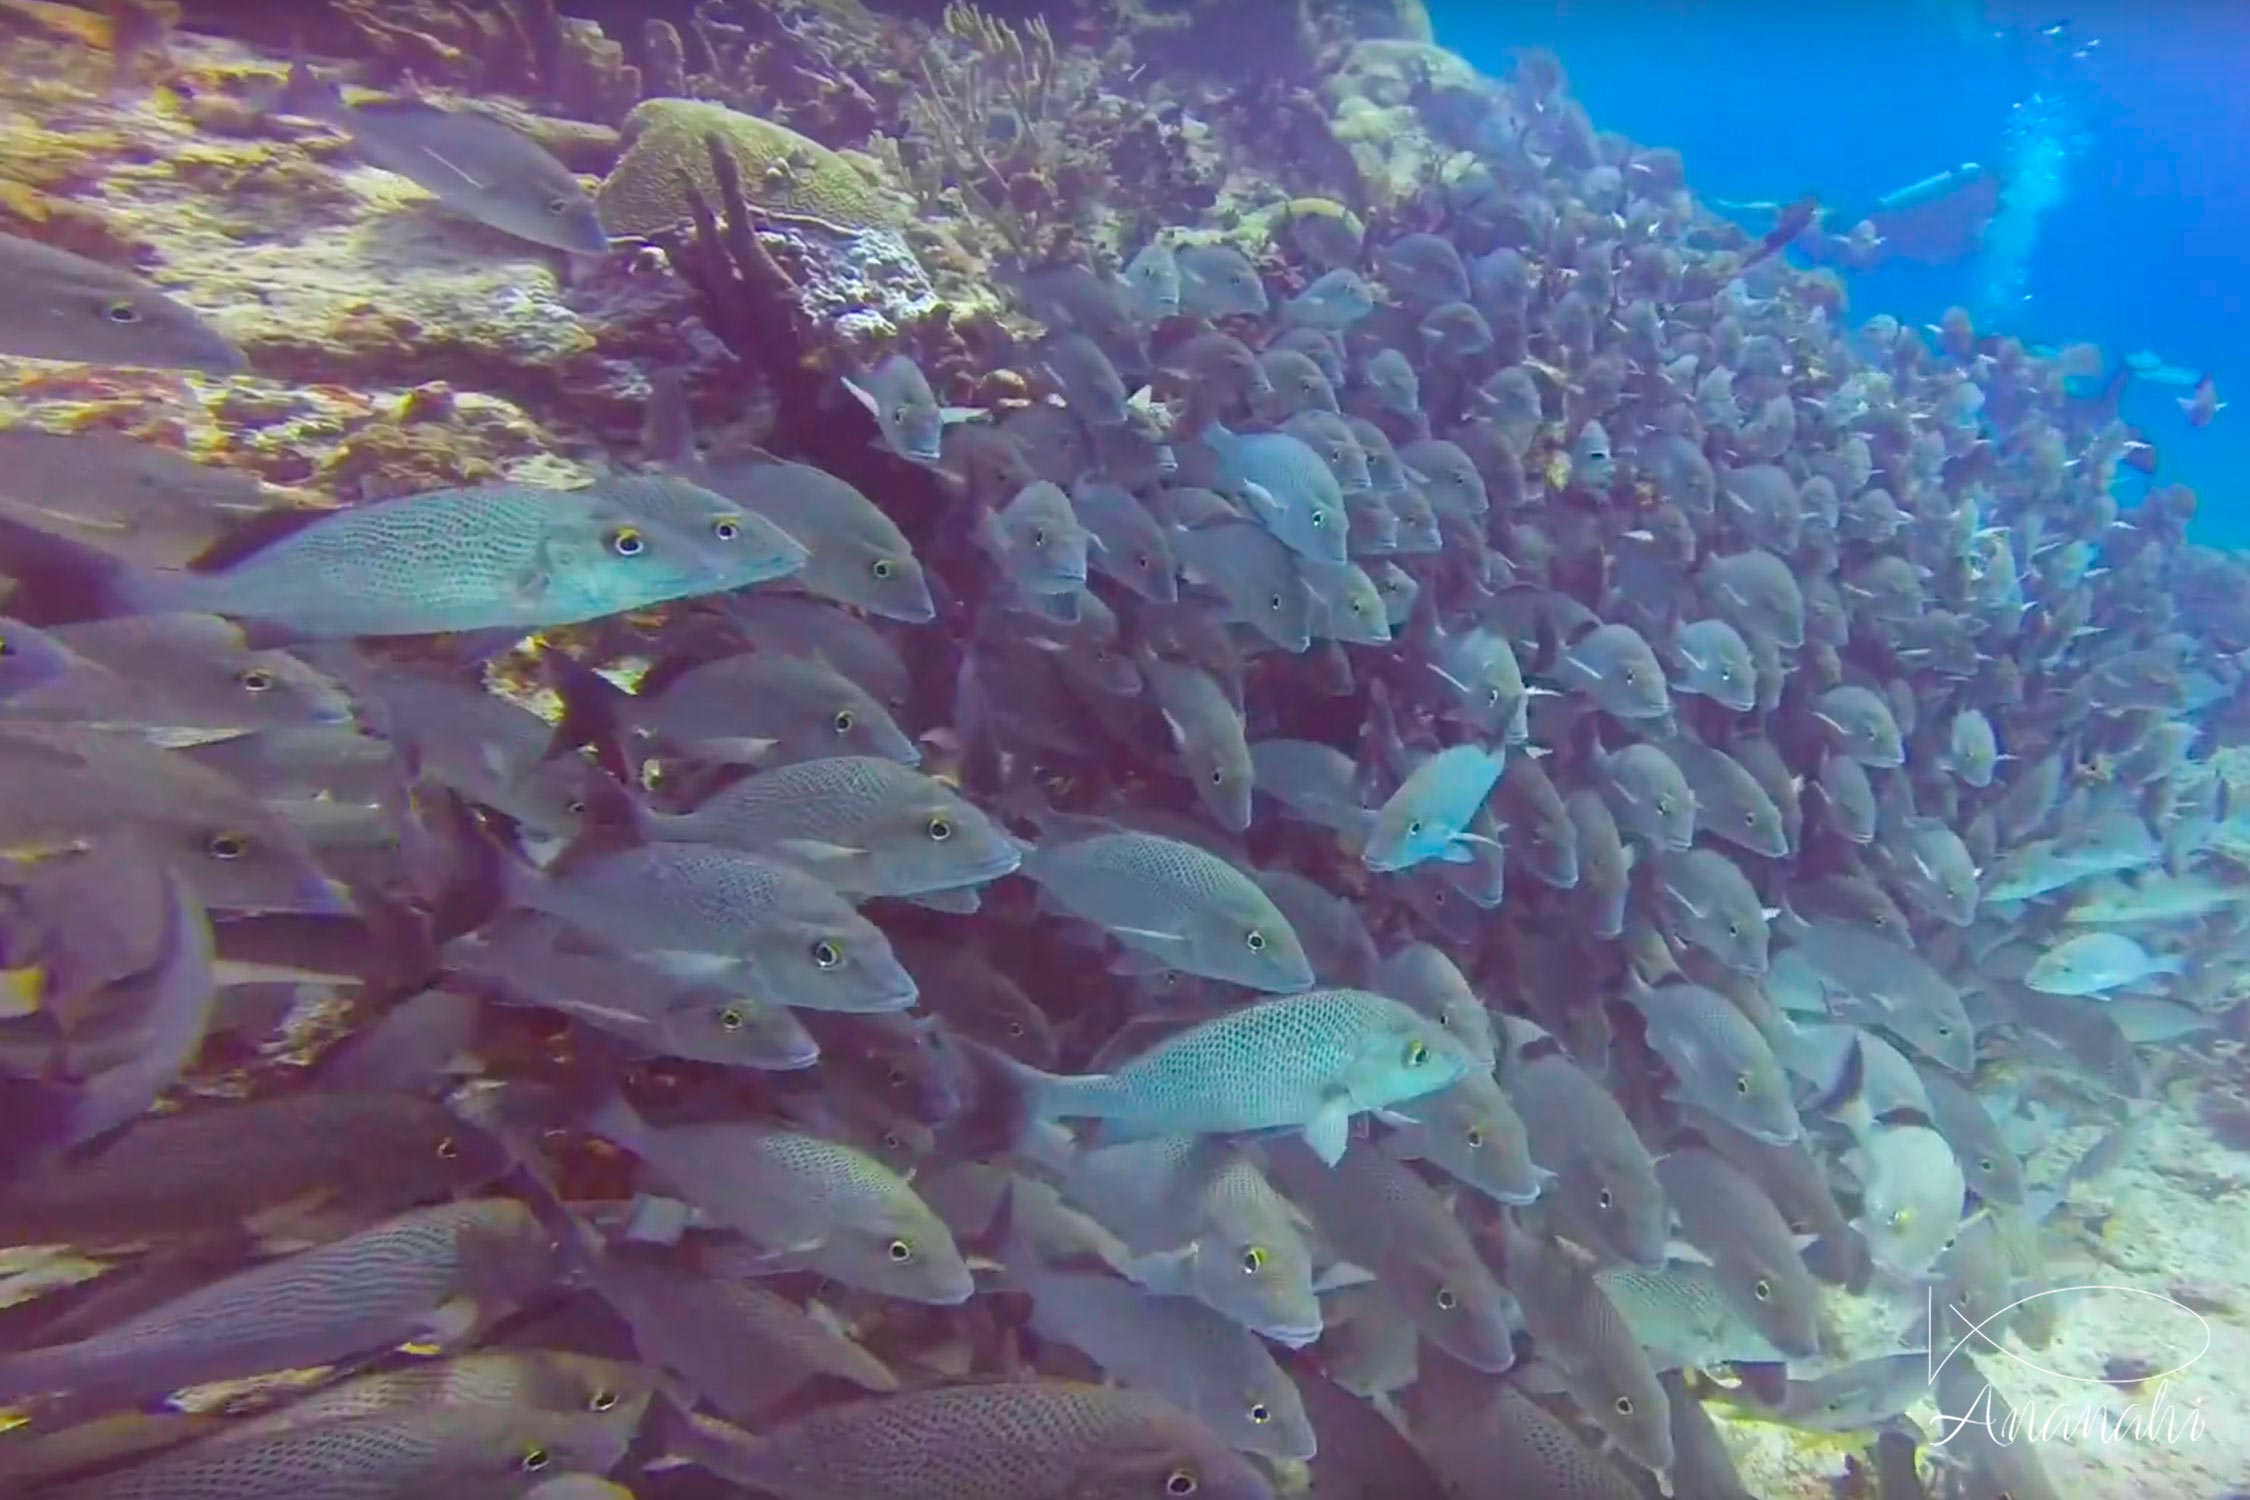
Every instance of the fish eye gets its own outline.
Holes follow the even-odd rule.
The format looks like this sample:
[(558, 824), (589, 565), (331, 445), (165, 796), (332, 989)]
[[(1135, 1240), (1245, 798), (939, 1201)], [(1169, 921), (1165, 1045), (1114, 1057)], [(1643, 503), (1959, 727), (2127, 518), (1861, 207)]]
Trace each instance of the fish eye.
[(1277, 592), (1270, 597), (1269, 604), (1271, 609), (1276, 612), (1282, 611), (1284, 604), (1283, 595)]
[(1315, 509), (1310, 516), (1310, 523), (1314, 529), (1326, 529), (1326, 511)]
[(872, 563), (870, 567), (871, 574), (877, 581), (888, 581), (893, 575), (895, 571), (895, 566), (892, 561), (886, 558), (879, 558)]
[(252, 693), (262, 693), (270, 689), (274, 684), (274, 678), (270, 672), (257, 668), (250, 668), (237, 675), (237, 682), (245, 690)]
[(914, 1258), (915, 1250), (911, 1242), (903, 1238), (894, 1238), (887, 1244), (886, 1251), (889, 1260), (895, 1264), (906, 1264)]
[(1036, 548), (1046, 548), (1048, 537), (1045, 527), (1035, 527), (1031, 534), (1031, 543)]
[(1271, 1419), (1271, 1410), (1263, 1401), (1254, 1401), (1249, 1407), (1246, 1414), (1250, 1422), (1256, 1425), (1267, 1425)]
[(737, 540), (742, 532), (737, 518), (721, 516), (712, 522), (711, 530), (714, 537), (721, 542), (732, 542)]
[(1613, 1206), (1613, 1195), (1610, 1189), (1604, 1187), (1598, 1192), (1597, 1201), (1599, 1207), (1606, 1210)]
[(1424, 825), (1421, 820), (1411, 820), (1408, 825), (1406, 831), (1409, 836), (1418, 836), (1422, 833)]
[(594, 1391), (588, 1403), (589, 1409), (595, 1412), (607, 1412), (616, 1406), (619, 1398), (616, 1392), (605, 1389)]
[(836, 713), (833, 720), (835, 730), (840, 734), (849, 733), (856, 725), (856, 716), (851, 709), (843, 709)]
[(1144, 552), (1137, 555), (1136, 560), (1138, 566), (1144, 570), (1153, 569), (1155, 560), (1148, 554)]
[(843, 960), (843, 954), (838, 944), (828, 938), (814, 942), (810, 951), (816, 966), (824, 970), (835, 969)]
[(1628, 1416), (1632, 1415), (1635, 1409), (1633, 1400), (1628, 1396), (1619, 1396), (1613, 1404), (1616, 1411), (1619, 1415)]
[(139, 309), (130, 301), (120, 300), (109, 303), (104, 310), (104, 316), (111, 322), (123, 325), (130, 325), (140, 321), (142, 315)]
[(1755, 827), (1756, 821), (1756, 816), (1754, 810), (1749, 810), (1745, 809), (1743, 816), (1743, 820), (1746, 827)]
[(1246, 947), (1253, 953), (1263, 952), (1267, 945), (1266, 937), (1261, 930), (1255, 928), (1247, 930), (1245, 936)]
[(1416, 1068), (1425, 1064), (1429, 1056), (1429, 1047), (1422, 1041), (1417, 1039), (1410, 1042), (1405, 1050), (1404, 1059), (1408, 1068)]
[(926, 825), (927, 834), (933, 842), (942, 842), (947, 840), (953, 835), (953, 827), (949, 818), (942, 814), (936, 814), (931, 816)]
[(1657, 800), (1657, 805), (1661, 814), (1669, 815), (1673, 809), (1673, 803), (1668, 795), (1660, 795)]
[(909, 414), (909, 410), (904, 404), (893, 408), (891, 417), (894, 424), (904, 424)]
[(1501, 700), (1502, 696), (1499, 687), (1490, 687), (1487, 691), (1487, 700), (1489, 705), (1497, 706)]
[(1740, 1095), (1747, 1096), (1751, 1091), (1751, 1081), (1748, 1075), (1738, 1075), (1735, 1081), (1736, 1092)]
[(519, 1467), (526, 1472), (538, 1472), (546, 1468), (550, 1462), (550, 1455), (544, 1447), (533, 1446), (525, 1450), (519, 1459)]
[(233, 860), (239, 858), (247, 851), (248, 843), (245, 837), (237, 833), (223, 832), (211, 836), (206, 843), (206, 851), (211, 857), (222, 860)]
[(1769, 1300), (1773, 1289), (1768, 1279), (1760, 1278), (1754, 1282), (1753, 1291), (1756, 1298), (1761, 1301)]
[(559, 196), (546, 201), (546, 209), (549, 214), (558, 216), (567, 211), (570, 205), (569, 199)]
[(565, 805), (568, 812), (574, 816), (583, 815), (587, 810), (587, 805), (583, 798), (572, 798)]
[(1210, 777), (1211, 783), (1215, 786), (1223, 785), (1225, 777), (1224, 768), (1213, 768)]
[(1012, 1037), (1023, 1037), (1026, 1029), (1020, 1021), (1010, 1021), (1007, 1026), (1008, 1034)]
[(723, 1030), (730, 1032), (739, 1031), (746, 1023), (746, 1018), (742, 1010), (735, 1006), (727, 1006), (718, 1013), (718, 1021)]
[(896, 1088), (904, 1086), (908, 1080), (905, 1071), (893, 1065), (886, 1074), (886, 1082), (889, 1087)]
[(896, 1130), (888, 1130), (883, 1134), (882, 1141), (887, 1148), (895, 1150), (903, 1148), (903, 1142)]
[(1434, 1299), (1439, 1310), (1451, 1312), (1457, 1306), (1458, 1300), (1454, 1292), (1449, 1287), (1439, 1287), (1436, 1292)]
[(613, 552), (622, 557), (635, 557), (645, 551), (646, 543), (642, 534), (637, 528), (630, 526), (619, 526), (609, 533), (608, 544)]
[(1727, 930), (1730, 937), (1735, 937), (1739, 938), (1741, 935), (1741, 928), (1739, 923), (1730, 921), (1727, 925)]
[(1949, 1024), (1940, 1023), (1935, 1026), (1936, 1034), (1941, 1037), (1950, 1037), (1953, 1033), (1952, 1029)]
[(1980, 1157), (1978, 1160), (1979, 1171), (1990, 1172), (1994, 1170), (1994, 1161), (1989, 1157)]
[(1465, 1132), (1466, 1144), (1473, 1149), (1481, 1149), (1485, 1141), (1485, 1135), (1482, 1127), (1471, 1125)]
[(454, 1137), (448, 1136), (440, 1139), (434, 1147), (434, 1153), (440, 1160), (452, 1160), (458, 1158), (460, 1154), (459, 1144)]
[(1165, 1480), (1165, 1493), (1171, 1496), (1187, 1496), (1195, 1494), (1200, 1486), (1195, 1472), (1185, 1469), (1179, 1469), (1171, 1472)]

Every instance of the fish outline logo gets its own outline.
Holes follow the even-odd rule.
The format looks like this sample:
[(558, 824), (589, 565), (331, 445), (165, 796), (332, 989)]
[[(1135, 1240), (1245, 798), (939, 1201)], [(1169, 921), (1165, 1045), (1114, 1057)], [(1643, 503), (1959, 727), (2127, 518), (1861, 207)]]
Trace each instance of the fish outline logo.
[[(1948, 1303), (1948, 1310), (1967, 1329), (1938, 1359), (1935, 1340), (1927, 1351), (1927, 1382), (1933, 1386), (1944, 1367), (1972, 1339), (2032, 1371), (2066, 1382), (2110, 1386), (2136, 1386), (2161, 1382), (2187, 1370), (2212, 1349), (2212, 1335), (2208, 1321), (2199, 1313), (2164, 1293), (2109, 1282), (2048, 1288), (2024, 1296), (1974, 1322), (1958, 1306)], [(2060, 1296), (2069, 1293), (2122, 1294), (2161, 1304), (2193, 1320), (2202, 1340), (2199, 1348), (2175, 1365), (2153, 1373), (2122, 1377), (2073, 1375), (2044, 1366), (2004, 1346), (1984, 1330), (2016, 1308), (2046, 1297)], [(1936, 1329), (1934, 1288), (1925, 1292), (1929, 1328)]]

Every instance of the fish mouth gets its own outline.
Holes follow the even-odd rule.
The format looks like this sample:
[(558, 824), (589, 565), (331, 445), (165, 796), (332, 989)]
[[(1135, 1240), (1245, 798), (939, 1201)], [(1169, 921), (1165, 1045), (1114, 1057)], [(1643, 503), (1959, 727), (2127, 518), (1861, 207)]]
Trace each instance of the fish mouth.
[(1266, 1337), (1289, 1348), (1304, 1348), (1316, 1342), (1323, 1336), (1324, 1323), (1317, 1317), (1309, 1323), (1269, 1324), (1261, 1326), (1259, 1331)]

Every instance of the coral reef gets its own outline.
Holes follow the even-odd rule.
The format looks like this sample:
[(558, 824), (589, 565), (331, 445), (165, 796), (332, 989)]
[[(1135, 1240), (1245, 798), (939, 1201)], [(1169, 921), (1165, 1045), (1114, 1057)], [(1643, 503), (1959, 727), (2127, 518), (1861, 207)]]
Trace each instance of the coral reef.
[(709, 200), (718, 188), (705, 138), (717, 135), (740, 172), (746, 203), (760, 218), (804, 223), (842, 235), (895, 226), (903, 219), (903, 207), (879, 180), (877, 170), (783, 126), (716, 103), (658, 97), (636, 105), (624, 122), (625, 155), (604, 182), (596, 201), (604, 224), (617, 237), (651, 237), (683, 229), (691, 220), (687, 187)]

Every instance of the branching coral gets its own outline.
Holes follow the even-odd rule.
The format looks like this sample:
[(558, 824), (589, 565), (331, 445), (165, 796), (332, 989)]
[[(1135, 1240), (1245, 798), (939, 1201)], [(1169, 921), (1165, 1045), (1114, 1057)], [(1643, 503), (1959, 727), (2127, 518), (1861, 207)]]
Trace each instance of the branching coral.
[(948, 186), (958, 191), (973, 213), (993, 224), (1020, 256), (1036, 257), (1053, 248), (1041, 242), (1042, 223), (1067, 212), (1080, 162), (1100, 159), (1121, 131), (1121, 123), (1101, 95), (1097, 65), (1084, 56), (1064, 59), (1044, 18), (1035, 17), (1019, 29), (962, 0), (952, 0), (944, 14), (941, 37), (918, 61), (924, 87), (906, 102), (910, 125), (925, 151), (914, 180), (929, 207)]

